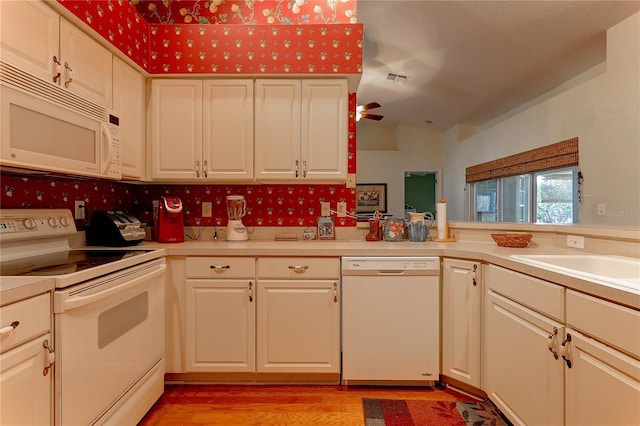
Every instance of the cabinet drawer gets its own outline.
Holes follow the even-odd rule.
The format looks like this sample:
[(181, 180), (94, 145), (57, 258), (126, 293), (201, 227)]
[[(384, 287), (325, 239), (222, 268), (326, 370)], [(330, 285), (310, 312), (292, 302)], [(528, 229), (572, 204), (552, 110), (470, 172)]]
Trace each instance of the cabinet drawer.
[(635, 356), (640, 358), (640, 312), (629, 308), (571, 290), (567, 290), (567, 325), (577, 329), (606, 343), (617, 347)]
[(545, 281), (499, 267), (493, 265), (485, 266), (484, 282), (487, 290), (492, 290), (506, 297), (516, 301), (530, 308), (561, 321), (563, 321), (565, 312), (564, 307), (564, 287)]
[(186, 274), (188, 278), (205, 278), (214, 279), (218, 278), (222, 279), (237, 278), (255, 278), (255, 258), (251, 257), (186, 257)]
[(0, 338), (0, 351), (4, 351), (16, 346), (36, 336), (44, 334), (50, 330), (51, 326), (51, 308), (50, 293), (46, 293), (41, 295), (28, 299), (5, 306), (0, 309), (0, 328), (10, 326), (12, 322), (17, 321), (20, 323), (13, 331), (6, 334)]
[(338, 258), (286, 257), (288, 258), (257, 258), (257, 270), (259, 278), (280, 279), (292, 278), (315, 279), (321, 279), (325, 278), (332, 279), (337, 279), (340, 275), (340, 263)]

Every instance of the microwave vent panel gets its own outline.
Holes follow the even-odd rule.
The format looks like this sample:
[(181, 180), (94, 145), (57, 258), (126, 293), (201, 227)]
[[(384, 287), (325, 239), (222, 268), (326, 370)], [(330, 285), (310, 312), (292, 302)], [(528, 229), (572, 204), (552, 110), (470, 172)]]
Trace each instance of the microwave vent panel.
[(79, 96), (52, 83), (47, 82), (28, 73), (4, 61), (0, 60), (0, 82), (21, 91), (41, 98), (45, 100), (87, 116), (94, 118), (100, 121), (108, 121), (108, 113), (106, 108)]

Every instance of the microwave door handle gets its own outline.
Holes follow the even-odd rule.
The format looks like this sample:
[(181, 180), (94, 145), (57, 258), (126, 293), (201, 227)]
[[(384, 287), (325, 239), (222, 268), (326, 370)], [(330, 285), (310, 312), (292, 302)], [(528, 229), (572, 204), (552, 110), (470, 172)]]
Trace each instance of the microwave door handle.
[(107, 145), (107, 151), (106, 160), (103, 164), (103, 169), (101, 173), (106, 174), (110, 167), (113, 156), (113, 138), (106, 123), (102, 122), (101, 125), (102, 135), (106, 138), (107, 142), (106, 147)]

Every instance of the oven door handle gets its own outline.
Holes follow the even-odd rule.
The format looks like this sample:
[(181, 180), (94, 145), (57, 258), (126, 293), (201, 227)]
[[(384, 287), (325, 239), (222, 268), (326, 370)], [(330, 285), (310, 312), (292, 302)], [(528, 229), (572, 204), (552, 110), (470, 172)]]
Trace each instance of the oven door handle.
[(117, 286), (106, 289), (102, 291), (85, 296), (75, 296), (64, 301), (63, 306), (65, 311), (70, 310), (90, 304), (136, 286), (138, 286), (142, 282), (150, 280), (164, 273), (167, 265), (163, 264), (156, 267), (153, 271)]

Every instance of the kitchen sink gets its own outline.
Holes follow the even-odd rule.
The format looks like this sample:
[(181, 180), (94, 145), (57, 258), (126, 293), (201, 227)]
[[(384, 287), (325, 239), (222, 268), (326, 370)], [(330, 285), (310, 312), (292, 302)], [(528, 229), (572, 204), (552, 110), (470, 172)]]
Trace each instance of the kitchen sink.
[(623, 288), (625, 290), (640, 294), (640, 260), (628, 257), (603, 255), (511, 255), (513, 259), (549, 270), (566, 274), (593, 281), (600, 282)]

